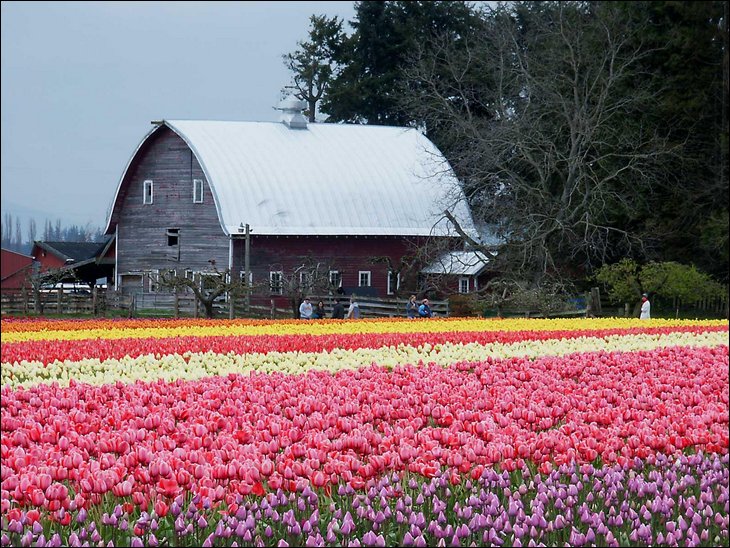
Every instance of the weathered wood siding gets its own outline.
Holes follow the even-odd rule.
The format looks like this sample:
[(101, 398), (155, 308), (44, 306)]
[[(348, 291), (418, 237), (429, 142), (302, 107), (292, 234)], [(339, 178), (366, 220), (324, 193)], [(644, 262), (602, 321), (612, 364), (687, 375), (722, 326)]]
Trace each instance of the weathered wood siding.
[[(173, 269), (210, 270), (209, 260), (214, 259), (218, 268), (223, 271), (228, 265), (229, 240), (221, 228), (209, 185), (196, 158), (184, 141), (168, 128), (164, 127), (150, 137), (134, 158), (122, 184), (116, 206), (115, 216), (118, 223), (117, 256), (117, 278), (127, 273), (154, 270)], [(203, 179), (203, 203), (193, 203), (193, 179)], [(153, 180), (153, 204), (143, 204), (144, 180)], [(179, 262), (177, 246), (168, 246), (167, 230), (171, 228), (179, 228)]]

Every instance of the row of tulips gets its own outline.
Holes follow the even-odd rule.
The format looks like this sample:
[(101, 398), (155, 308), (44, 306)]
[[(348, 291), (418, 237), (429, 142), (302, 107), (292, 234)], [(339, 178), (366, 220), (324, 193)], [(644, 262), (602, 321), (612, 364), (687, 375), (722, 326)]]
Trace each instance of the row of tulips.
[(144, 337), (110, 339), (38, 340), (15, 342), (2, 342), (2, 362), (7, 364), (36, 361), (46, 364), (56, 361), (74, 361), (88, 359), (108, 360), (112, 358), (133, 357), (150, 354), (157, 356), (166, 355), (213, 352), (219, 354), (266, 354), (272, 352), (330, 352), (335, 349), (352, 350), (363, 348), (391, 348), (407, 346), (417, 348), (437, 348), (446, 344), (508, 345), (526, 342), (580, 339), (609, 339), (636, 335), (661, 337), (672, 334), (687, 334), (689, 341), (694, 334), (715, 333), (720, 335), (719, 340), (727, 342), (727, 326), (684, 326), (639, 328), (544, 331), (540, 330), (498, 331), (462, 331), (387, 333), (352, 333), (332, 334), (304, 337), (297, 335), (239, 335), (181, 336), (164, 338)]
[(88, 324), (84, 322), (69, 322), (57, 324), (50, 322), (41, 323), (36, 330), (33, 323), (2, 320), (3, 343), (37, 340), (119, 339), (124, 338), (157, 338), (187, 336), (230, 335), (296, 335), (309, 337), (315, 335), (365, 333), (434, 333), (460, 331), (555, 331), (588, 330), (691, 326), (722, 327), (727, 328), (727, 323), (720, 321), (652, 320), (650, 325), (634, 318), (556, 319), (526, 319), (495, 320), (468, 318), (442, 318), (425, 321), (411, 321), (398, 318), (387, 320), (318, 320), (305, 322), (299, 321), (233, 320), (214, 323), (197, 320), (176, 320), (160, 324), (138, 320), (130, 326), (120, 322), (98, 321)]
[(588, 545), (611, 546), (722, 546), (728, 543), (728, 457), (697, 455), (672, 459), (659, 456), (650, 463), (636, 461), (631, 469), (621, 466), (564, 465), (547, 474), (535, 473), (527, 466), (511, 473), (486, 469), (466, 479), (447, 469), (427, 482), (405, 474), (390, 473), (369, 481), (359, 494), (344, 484), (329, 492), (307, 487), (293, 494), (277, 489), (256, 498), (238, 496), (221, 505), (203, 497), (178, 497), (138, 512), (130, 502), (119, 503), (102, 513), (75, 508), (54, 511), (54, 521), (41, 522), (39, 511), (14, 509), (3, 518), (2, 546), (353, 546), (577, 546)]
[[(284, 336), (276, 338), (244, 337), (218, 337), (206, 339), (149, 339), (134, 341), (128, 346), (107, 341), (60, 343), (55, 345), (49, 341), (9, 344), (13, 352), (29, 345), (40, 347), (32, 362), (25, 360), (2, 364), (0, 375), (3, 386), (10, 388), (29, 387), (42, 383), (56, 383), (65, 387), (74, 381), (97, 385), (117, 382), (194, 380), (210, 376), (236, 374), (246, 375), (252, 372), (299, 374), (315, 369), (332, 372), (369, 366), (374, 363), (390, 368), (403, 364), (433, 363), (444, 366), (465, 361), (481, 361), (487, 358), (558, 356), (591, 351), (628, 352), (674, 346), (713, 347), (727, 345), (727, 331), (713, 329), (701, 332), (679, 329), (642, 334), (590, 333), (595, 336), (578, 336), (577, 332), (543, 332), (533, 333), (519, 332), (498, 337), (497, 342), (489, 335), (470, 332), (448, 334), (445, 338), (433, 337), (439, 342), (429, 343), (427, 334), (414, 334), (397, 340), (388, 335), (328, 336), (312, 337), (306, 340)], [(121, 358), (82, 358), (78, 348), (69, 348), (83, 343), (94, 354), (123, 354)], [(256, 347), (263, 352), (250, 352), (251, 347)], [(53, 355), (66, 357), (51, 361)], [(306, 346), (311, 351), (297, 350)], [(447, 342), (449, 338), (459, 342)]]
[(248, 494), (259, 481), (271, 488), (347, 483), (360, 488), (369, 479), (390, 470), (406, 470), (430, 477), (443, 467), (454, 467), (466, 474), (476, 467), (498, 463), (510, 470), (518, 466), (518, 459), (530, 460), (544, 472), (564, 462), (627, 462), (659, 453), (675, 453), (690, 448), (725, 454), (728, 448), (728, 347), (696, 347), (676, 346), (637, 352), (589, 353), (437, 365), (383, 367), (374, 366), (332, 374), (315, 370), (296, 376), (279, 373), (219, 376), (193, 381), (93, 385), (75, 383), (64, 389), (55, 384), (2, 391), (2, 503), (5, 509), (21, 503), (53, 509), (97, 501), (106, 493), (133, 495), (139, 504), (191, 491), (220, 500), (233, 493)]

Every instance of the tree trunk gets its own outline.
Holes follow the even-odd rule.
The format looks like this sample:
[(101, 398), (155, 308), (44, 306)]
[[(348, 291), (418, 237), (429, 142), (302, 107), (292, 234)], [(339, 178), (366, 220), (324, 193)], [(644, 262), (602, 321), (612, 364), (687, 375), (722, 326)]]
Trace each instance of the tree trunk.
[(212, 299), (211, 301), (204, 300), (202, 303), (204, 307), (205, 311), (206, 318), (210, 319), (214, 318), (214, 308)]

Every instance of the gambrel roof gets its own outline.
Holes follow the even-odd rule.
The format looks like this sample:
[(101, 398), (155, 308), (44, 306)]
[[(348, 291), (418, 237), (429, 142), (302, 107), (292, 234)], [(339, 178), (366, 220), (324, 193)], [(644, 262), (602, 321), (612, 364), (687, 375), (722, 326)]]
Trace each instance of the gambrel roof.
[[(399, 127), (315, 123), (296, 130), (278, 122), (164, 120), (149, 132), (135, 152), (161, 127), (168, 127), (185, 141), (197, 158), (209, 183), (223, 231), (227, 234), (239, 233), (241, 224), (249, 224), (253, 233), (260, 235), (399, 235), (404, 236), (457, 235), (442, 213), (448, 208), (466, 231), (473, 232), (472, 219), (455, 176), (440, 151), (419, 130)], [(113, 227), (113, 207), (107, 225), (107, 232)], [(123, 173), (117, 191), (117, 198), (124, 178)]]

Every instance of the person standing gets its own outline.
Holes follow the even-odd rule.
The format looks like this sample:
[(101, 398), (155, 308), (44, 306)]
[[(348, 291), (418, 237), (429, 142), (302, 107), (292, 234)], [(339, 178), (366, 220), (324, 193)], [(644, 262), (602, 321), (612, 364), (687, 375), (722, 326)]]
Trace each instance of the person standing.
[(430, 308), (428, 299), (423, 299), (422, 304), (419, 306), (418, 311), (419, 316), (423, 318), (431, 318), (432, 316), (432, 312)]
[(313, 319), (324, 319), (326, 316), (325, 307), (323, 301), (320, 300), (317, 305), (314, 309), (312, 316)]
[(650, 310), (651, 306), (650, 302), (648, 298), (648, 294), (644, 293), (642, 296), (642, 302), (640, 315), (640, 319), (650, 319)]
[(336, 303), (333, 308), (331, 318), (334, 319), (345, 319), (345, 311), (344, 306), (340, 300), (338, 299)]
[(305, 297), (299, 308), (300, 318), (304, 320), (308, 320), (312, 319), (313, 308), (309, 298)]
[(418, 305), (416, 299), (416, 295), (411, 295), (409, 300), (406, 305), (406, 312), (408, 319), (413, 319), (417, 317), (418, 311)]
[(346, 317), (349, 319), (360, 319), (360, 309), (355, 297), (353, 296), (350, 301), (350, 305)]

